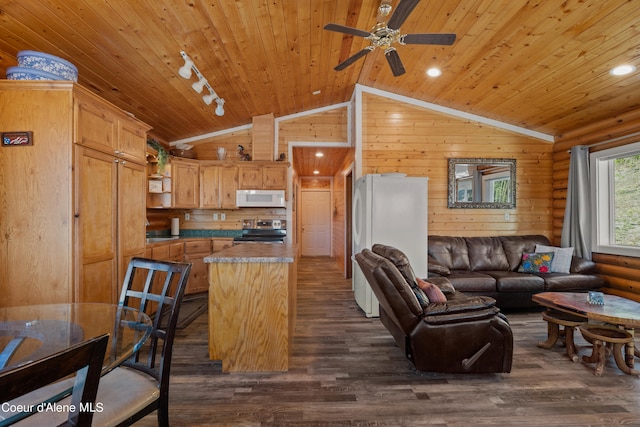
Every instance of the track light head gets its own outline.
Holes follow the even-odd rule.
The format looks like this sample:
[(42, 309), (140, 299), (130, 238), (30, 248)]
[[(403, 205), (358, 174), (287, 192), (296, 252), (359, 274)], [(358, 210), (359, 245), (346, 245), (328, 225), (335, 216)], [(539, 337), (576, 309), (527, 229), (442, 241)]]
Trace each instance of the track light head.
[(185, 63), (179, 70), (179, 75), (184, 78), (187, 79), (191, 78), (192, 72), (192, 68), (194, 64), (187, 56), (185, 59)]
[(198, 81), (192, 84), (192, 88), (197, 92), (200, 93), (204, 90), (203, 89), (208, 82), (207, 82), (206, 78), (202, 77), (198, 80)]
[(215, 114), (218, 116), (223, 116), (225, 112), (224, 110), (224, 106), (225, 100), (221, 98), (216, 98), (216, 100), (217, 106), (215, 110)]
[(217, 97), (217, 95), (213, 93), (209, 93), (211, 94), (205, 95), (203, 96), (203, 100), (207, 105), (211, 105), (216, 97)]

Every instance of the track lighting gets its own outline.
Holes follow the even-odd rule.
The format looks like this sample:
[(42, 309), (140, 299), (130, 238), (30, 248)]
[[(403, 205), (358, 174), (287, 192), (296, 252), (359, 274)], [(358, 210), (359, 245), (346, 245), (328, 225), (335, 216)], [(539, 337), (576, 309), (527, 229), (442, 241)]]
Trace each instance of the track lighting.
[(185, 63), (179, 70), (179, 75), (184, 78), (187, 79), (191, 78), (192, 72), (192, 68), (194, 64), (188, 57), (186, 58), (185, 59)]
[(192, 84), (192, 87), (196, 92), (201, 93), (203, 89), (208, 82), (204, 77), (201, 77), (198, 81)]
[(223, 116), (224, 114), (224, 106), (225, 100), (220, 98), (217, 98), (216, 100), (217, 106), (215, 110), (215, 114), (219, 116)]
[(198, 79), (198, 81), (192, 84), (192, 88), (198, 93), (202, 93), (203, 89), (207, 87), (209, 94), (204, 95), (202, 98), (206, 105), (211, 105), (215, 99), (217, 105), (214, 113), (218, 116), (224, 116), (224, 106), (225, 100), (219, 97), (208, 82), (206, 78), (202, 75), (188, 55), (183, 51), (179, 52), (186, 63), (180, 68), (178, 72), (180, 76), (186, 79), (192, 78), (192, 70)]

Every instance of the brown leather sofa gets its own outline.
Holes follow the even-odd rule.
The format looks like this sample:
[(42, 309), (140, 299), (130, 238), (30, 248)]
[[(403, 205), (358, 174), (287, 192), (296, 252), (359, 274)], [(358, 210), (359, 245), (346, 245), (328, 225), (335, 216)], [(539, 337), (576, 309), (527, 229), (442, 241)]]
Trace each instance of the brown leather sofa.
[(428, 270), (431, 281), (434, 277), (446, 278), (455, 289), (469, 295), (482, 295), (494, 298), (501, 309), (517, 309), (538, 307), (530, 298), (536, 293), (550, 291), (577, 292), (584, 292), (602, 287), (606, 282), (595, 274), (596, 266), (593, 262), (577, 256), (573, 256), (569, 273), (526, 273), (518, 272), (523, 253), (534, 253), (536, 245), (550, 246), (549, 240), (544, 235), (526, 235), (522, 236), (468, 237), (428, 236)]
[(447, 302), (426, 302), (421, 305), (409, 282), (416, 280), (406, 256), (396, 248), (378, 244), (354, 256), (380, 303), (380, 320), (389, 331), (408, 359), (413, 363), (417, 370), (424, 371), (454, 373), (491, 373), (510, 372), (512, 364), (513, 346), (512, 332), (506, 318), (495, 305), (495, 301), (487, 297), (469, 297), (450, 288), (446, 296)]

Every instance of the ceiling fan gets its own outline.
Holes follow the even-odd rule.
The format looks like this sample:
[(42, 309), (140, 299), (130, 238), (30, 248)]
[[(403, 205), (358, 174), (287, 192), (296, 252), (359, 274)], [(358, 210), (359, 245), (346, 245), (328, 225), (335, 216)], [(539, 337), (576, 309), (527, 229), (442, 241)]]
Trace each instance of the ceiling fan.
[(370, 32), (351, 27), (331, 23), (326, 25), (323, 29), (331, 31), (363, 37), (370, 40), (371, 44), (336, 66), (334, 70), (339, 71), (344, 69), (377, 48), (383, 49), (389, 65), (395, 77), (402, 75), (406, 72), (398, 53), (393, 45), (397, 43), (401, 45), (412, 44), (447, 45), (453, 44), (456, 38), (456, 34), (441, 33), (437, 34), (400, 34), (400, 27), (408, 17), (420, 0), (401, 0), (393, 15), (386, 21), (392, 9), (391, 0), (381, 0), (377, 15), (377, 23)]

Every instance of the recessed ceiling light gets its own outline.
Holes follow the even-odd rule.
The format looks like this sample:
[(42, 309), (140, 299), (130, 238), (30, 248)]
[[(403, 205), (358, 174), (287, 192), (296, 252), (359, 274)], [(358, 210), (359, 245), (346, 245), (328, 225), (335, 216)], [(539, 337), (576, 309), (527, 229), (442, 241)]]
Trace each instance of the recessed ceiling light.
[(629, 74), (635, 71), (636, 67), (632, 65), (628, 64), (624, 64), (611, 69), (610, 74), (614, 75), (615, 76), (621, 76)]
[(319, 95), (321, 92), (321, 90), (315, 90), (317, 91), (313, 91), (312, 94), (315, 95)]
[(434, 67), (427, 70), (427, 75), (431, 77), (437, 77), (441, 75), (442, 73), (440, 69)]
[(321, 152), (316, 152), (315, 155), (317, 157), (322, 157), (325, 155)]
[(320, 172), (318, 170), (314, 170), (313, 173), (314, 175), (318, 175)]

